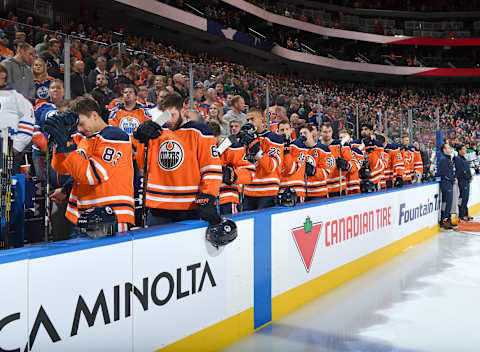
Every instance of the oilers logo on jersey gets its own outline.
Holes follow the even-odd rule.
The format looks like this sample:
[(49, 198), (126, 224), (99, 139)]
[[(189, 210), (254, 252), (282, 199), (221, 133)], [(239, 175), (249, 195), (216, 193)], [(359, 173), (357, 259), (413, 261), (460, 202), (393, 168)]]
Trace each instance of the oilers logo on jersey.
[(177, 169), (184, 161), (184, 151), (181, 145), (177, 141), (171, 140), (165, 140), (160, 146), (158, 154), (158, 162), (160, 168), (166, 171), (173, 171)]
[(36, 94), (38, 98), (46, 100), (50, 99), (49, 98), (49, 87), (45, 86), (41, 86), (39, 87), (38, 88)]
[(120, 122), (119, 127), (129, 135), (133, 135), (133, 134), (136, 129), (140, 124), (138, 120), (136, 118), (129, 116), (123, 118)]

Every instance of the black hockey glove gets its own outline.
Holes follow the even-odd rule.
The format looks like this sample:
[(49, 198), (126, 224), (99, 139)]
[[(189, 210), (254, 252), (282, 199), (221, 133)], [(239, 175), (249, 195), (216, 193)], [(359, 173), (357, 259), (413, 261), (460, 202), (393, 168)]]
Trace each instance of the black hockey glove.
[(258, 140), (254, 140), (253, 142), (248, 145), (247, 146), (247, 153), (254, 156), (260, 151), (260, 143)]
[(369, 179), (371, 174), (370, 169), (368, 167), (362, 166), (362, 167), (359, 171), (359, 175), (360, 179), (365, 180)]
[(199, 193), (196, 198), (195, 202), (198, 208), (198, 214), (201, 219), (209, 222), (210, 225), (215, 225), (221, 222), (221, 218), (217, 212), (216, 203), (216, 198), (212, 195), (204, 193)]
[(237, 180), (238, 177), (237, 176), (235, 172), (233, 167), (230, 165), (226, 166), (222, 166), (222, 182), (228, 185), (230, 185), (234, 184)]
[(350, 170), (351, 166), (348, 162), (348, 161), (340, 157), (339, 156), (336, 160), (337, 165), (338, 169), (344, 171), (348, 172)]
[(70, 110), (68, 110), (57, 114), (56, 117), (59, 121), (61, 121), (67, 130), (69, 134), (70, 135), (71, 135), (77, 131), (77, 126), (79, 122), (79, 117), (78, 113)]
[(159, 137), (160, 136), (162, 131), (162, 127), (158, 124), (151, 120), (147, 120), (138, 126), (139, 127), (135, 130), (133, 135), (135, 139), (137, 139), (140, 143), (147, 144), (148, 144), (149, 140), (155, 139)]
[(306, 168), (305, 173), (306, 171), (307, 176), (315, 176), (317, 170), (316, 169), (314, 163), (314, 161), (310, 159), (307, 159), (306, 164)]
[(72, 144), (73, 145), (68, 145), (69, 141), (71, 141), (71, 137), (69, 132), (66, 127), (62, 122), (58, 120), (58, 115), (53, 117), (46, 120), (44, 129), (49, 135), (49, 139), (51, 139), (55, 145), (57, 153), (68, 153), (76, 149), (76, 145)]
[(255, 133), (255, 127), (251, 124), (248, 123), (243, 126), (242, 127), (240, 131), (237, 135), (239, 142), (240, 143), (246, 146), (250, 145), (257, 137)]

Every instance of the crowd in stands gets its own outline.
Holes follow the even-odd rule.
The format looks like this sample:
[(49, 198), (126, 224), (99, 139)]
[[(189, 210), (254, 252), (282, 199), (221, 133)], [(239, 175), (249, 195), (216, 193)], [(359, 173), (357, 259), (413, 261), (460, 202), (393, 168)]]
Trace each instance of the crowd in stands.
[[(40, 179), (45, 178), (44, 162), (46, 146), (44, 125), (53, 112), (67, 110), (71, 104), (65, 100), (64, 70), (65, 33), (71, 35), (70, 63), (71, 71), (70, 81), (72, 98), (85, 96), (95, 98), (102, 110), (101, 118), (107, 123), (120, 126), (127, 134), (133, 135), (136, 126), (118, 122), (131, 115), (141, 123), (161, 117), (164, 112), (159, 109), (165, 99), (172, 101), (178, 95), (183, 103), (183, 113), (187, 121), (207, 122), (219, 141), (225, 137), (237, 134), (250, 122), (259, 130), (275, 132), (270, 138), (273, 144), (278, 143), (276, 133), (284, 136), (281, 153), (291, 150), (290, 144), (303, 135), (300, 145), (308, 149), (322, 143), (329, 144), (340, 136), (353, 154), (360, 150), (354, 159), (346, 159), (332, 152), (334, 158), (324, 166), (327, 174), (337, 165), (345, 174), (359, 172), (363, 165), (370, 163), (369, 175), (362, 178), (375, 187), (365, 189), (360, 186), (361, 175), (345, 179), (344, 189), (326, 183), (320, 198), (364, 191), (368, 192), (422, 180), (422, 172), (430, 173), (429, 153), (434, 149), (435, 141), (434, 132), (437, 124), (446, 131), (452, 145), (463, 144), (475, 152), (480, 153), (479, 91), (474, 88), (430, 88), (412, 86), (388, 87), (369, 84), (311, 80), (304, 80), (290, 76), (256, 72), (245, 66), (200, 53), (192, 53), (139, 36), (130, 35), (123, 28), (119, 34), (103, 27), (72, 23), (68, 25), (54, 24), (55, 31), (50, 30), (50, 25), (37, 23), (30, 17), (20, 22), (12, 12), (1, 24), (0, 45), (4, 70), (7, 84), (23, 94), (32, 104), (34, 128), (25, 128), (24, 134), (32, 136), (34, 172)], [(381, 153), (371, 160), (363, 152), (383, 150), (388, 144), (392, 150), (402, 150), (410, 164), (401, 167), (409, 172), (384, 174), (387, 162), (379, 163)], [(51, 196), (57, 205), (62, 203), (72, 187), (71, 181), (57, 179), (56, 192)], [(193, 64), (194, 82), (191, 97), (188, 76), (189, 64)], [(247, 150), (256, 148), (249, 136), (244, 133)], [(409, 131), (415, 140), (405, 139)], [(410, 127), (408, 121), (409, 109), (412, 115)], [(309, 170), (309, 176), (315, 176), (315, 171)], [(252, 157), (259, 157), (257, 149)], [(65, 207), (56, 210), (65, 213)], [(65, 230), (57, 224), (58, 231)], [(309, 198), (308, 193), (301, 198)]]
[[(454, 67), (462, 68), (471, 67), (477, 67), (480, 63), (480, 53), (476, 48), (468, 47), (458, 47), (454, 50), (446, 50), (442, 47), (426, 46), (393, 45), (383, 46), (376, 43), (360, 42), (338, 38), (322, 38), (315, 34), (284, 26), (273, 23), (266, 24), (263, 19), (248, 14), (229, 4), (213, 1), (193, 2), (204, 14), (208, 18), (251, 35), (258, 35), (248, 30), (258, 28), (258, 32), (266, 37), (267, 41), (272, 42), (289, 49), (327, 57), (333, 57), (339, 60), (369, 62), (367, 63), (401, 66)], [(311, 16), (305, 16), (298, 7), (293, 10), (279, 9), (282, 5), (276, 2), (269, 4), (258, 4), (269, 10), (290, 17), (294, 17), (309, 22), (324, 25)], [(199, 14), (182, 2), (163, 0), (162, 1), (195, 14)], [(394, 27), (390, 32), (384, 32), (381, 23), (377, 22), (375, 34), (396, 35)], [(360, 30), (354, 28), (342, 27), (340, 18), (330, 25), (339, 29)], [(445, 37), (455, 38), (455, 32), (446, 28)], [(415, 36), (414, 32), (408, 34)]]

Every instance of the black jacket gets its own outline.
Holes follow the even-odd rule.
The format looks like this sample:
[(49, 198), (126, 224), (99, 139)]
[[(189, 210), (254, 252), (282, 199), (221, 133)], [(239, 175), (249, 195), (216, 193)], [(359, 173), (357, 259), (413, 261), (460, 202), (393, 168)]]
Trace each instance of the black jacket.
[(81, 74), (77, 72), (72, 72), (71, 77), (71, 95), (72, 99), (73, 99), (86, 93), (86, 79), (84, 74)]

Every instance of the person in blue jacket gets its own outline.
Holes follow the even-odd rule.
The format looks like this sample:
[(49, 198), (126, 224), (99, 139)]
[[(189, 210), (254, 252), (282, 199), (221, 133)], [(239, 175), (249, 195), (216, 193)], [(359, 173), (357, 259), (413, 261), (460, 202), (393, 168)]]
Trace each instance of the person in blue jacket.
[(463, 221), (468, 221), (474, 219), (468, 216), (468, 209), (467, 205), (469, 197), (470, 184), (472, 181), (472, 176), (469, 164), (465, 157), (467, 149), (465, 145), (460, 144), (456, 147), (458, 154), (454, 159), (455, 169), (455, 174), (458, 181), (459, 193), (459, 219)]
[(438, 170), (438, 174), (440, 178), (440, 189), (442, 197), (441, 218), (440, 226), (446, 229), (451, 229), (457, 226), (452, 224), (451, 217), (451, 210), (453, 198), (453, 185), (457, 182), (454, 171), (454, 166), (451, 157), (451, 151), (450, 147), (448, 143), (443, 143), (440, 148), (442, 154), (439, 161)]

